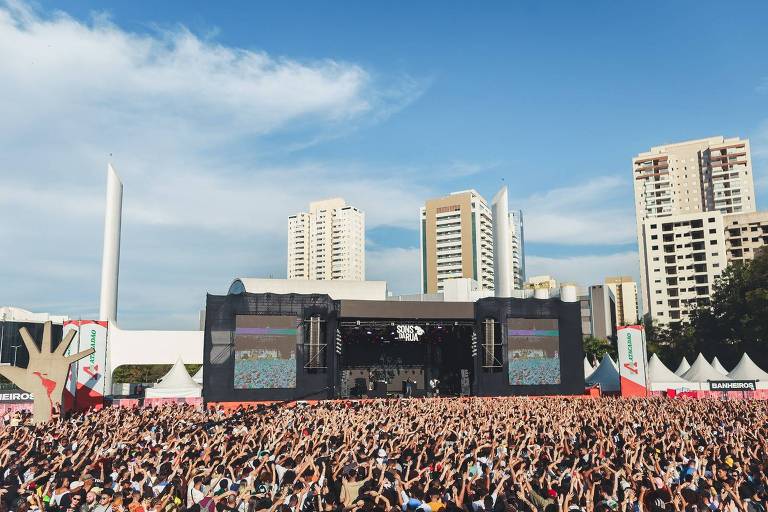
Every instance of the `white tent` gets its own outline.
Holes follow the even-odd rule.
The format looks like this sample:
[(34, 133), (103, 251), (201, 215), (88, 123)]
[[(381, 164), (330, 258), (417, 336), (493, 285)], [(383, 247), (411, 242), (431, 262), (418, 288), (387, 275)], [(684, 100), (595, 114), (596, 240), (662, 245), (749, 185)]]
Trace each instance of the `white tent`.
[(713, 368), (723, 375), (728, 375), (728, 371), (724, 368), (716, 356), (715, 356), (711, 364)]
[(201, 365), (199, 369), (192, 378), (195, 382), (202, 385), (203, 381), (203, 366)]
[(763, 388), (768, 387), (768, 374), (756, 365), (745, 352), (736, 367), (727, 376), (735, 380), (758, 380), (758, 387)]
[(608, 354), (605, 354), (597, 367), (585, 380), (588, 385), (595, 385), (599, 384), (602, 392), (616, 392), (620, 391), (620, 384), (619, 373), (615, 364)]
[(584, 362), (584, 374), (585, 380), (594, 370), (594, 369), (589, 361), (589, 360), (585, 355)]
[(169, 371), (154, 387), (145, 389), (145, 398), (171, 398), (194, 397), (201, 397), (202, 386), (192, 379), (186, 369), (180, 357)]
[(679, 376), (681, 376), (690, 369), (691, 366), (685, 357), (683, 357), (678, 367), (675, 371), (674, 373)]
[(648, 362), (647, 372), (649, 388), (654, 391), (670, 389), (679, 389), (683, 387), (687, 387), (688, 381), (677, 375), (666, 367), (656, 354), (653, 354)]
[(708, 389), (707, 383), (708, 380), (716, 380), (720, 381), (725, 380), (730, 380), (727, 376), (723, 375), (710, 365), (701, 353), (700, 353), (688, 371), (687, 371), (681, 376), (690, 382), (695, 384), (698, 383), (701, 389)]

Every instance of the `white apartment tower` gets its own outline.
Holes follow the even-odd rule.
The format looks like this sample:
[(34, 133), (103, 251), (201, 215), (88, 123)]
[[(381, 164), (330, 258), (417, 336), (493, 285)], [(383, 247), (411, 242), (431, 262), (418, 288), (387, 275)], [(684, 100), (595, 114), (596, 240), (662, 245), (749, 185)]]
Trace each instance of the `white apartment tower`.
[(523, 214), (522, 210), (516, 210), (509, 213), (509, 222), (512, 235), (512, 261), (513, 283), (513, 289), (522, 290), (526, 279), (525, 266), (525, 251), (523, 221)]
[(422, 293), (442, 293), (447, 279), (468, 278), (476, 280), (484, 290), (494, 291), (494, 249), (493, 214), (485, 199), (475, 189), (452, 193), (447, 196), (427, 201), (420, 211), (421, 267)]
[(714, 280), (726, 266), (723, 215), (755, 212), (755, 198), (749, 140), (719, 136), (654, 147), (636, 156), (632, 162), (642, 291), (645, 310), (659, 323), (685, 321), (696, 304), (707, 304)]
[(330, 280), (330, 279), (365, 280), (365, 217), (363, 212), (354, 207), (346, 205), (345, 199), (335, 198), (310, 203), (309, 212), (299, 213), (288, 218), (288, 244), (287, 273), (288, 279)]

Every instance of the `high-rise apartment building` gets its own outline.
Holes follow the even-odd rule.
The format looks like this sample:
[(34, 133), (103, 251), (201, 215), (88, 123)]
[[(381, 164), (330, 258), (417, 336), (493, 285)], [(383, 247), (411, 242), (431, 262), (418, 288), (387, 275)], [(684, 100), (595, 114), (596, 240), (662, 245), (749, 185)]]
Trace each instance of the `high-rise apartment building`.
[[(711, 286), (725, 265), (725, 252), (723, 238), (723, 214), (746, 213), (755, 211), (755, 200), (749, 140), (719, 136), (653, 147), (650, 151), (639, 154), (632, 160), (640, 263), (641, 285), (645, 310), (661, 323), (687, 320), (693, 305), (708, 303)], [(686, 227), (696, 233), (695, 237), (681, 231)], [(702, 241), (707, 249), (700, 249)], [(718, 215), (703, 215), (710, 212)]]
[(494, 290), (494, 248), (493, 217), (492, 212), (484, 198), (474, 190), (451, 193), (445, 197), (428, 200), (420, 212), (421, 283), (422, 293), (439, 293), (443, 291), (443, 284), (447, 279), (462, 278), (471, 278), (478, 282), (484, 290)]
[(363, 212), (356, 208), (348, 205), (341, 197), (310, 203), (309, 211), (288, 217), (288, 248), (287, 271), (288, 279), (331, 280), (329, 279), (365, 280), (365, 217)]
[(616, 304), (616, 309), (617, 325), (635, 325), (638, 321), (638, 305), (637, 286), (633, 278), (625, 276), (609, 277), (605, 279), (605, 283), (614, 295)]

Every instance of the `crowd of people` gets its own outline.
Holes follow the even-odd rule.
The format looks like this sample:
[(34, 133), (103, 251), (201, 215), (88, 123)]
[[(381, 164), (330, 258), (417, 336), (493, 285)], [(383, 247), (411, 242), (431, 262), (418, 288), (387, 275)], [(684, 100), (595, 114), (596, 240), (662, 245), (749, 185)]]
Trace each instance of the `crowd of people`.
[(5, 416), (0, 427), (0, 512), (150, 512), (274, 512), (578, 512), (766, 512), (768, 421), (765, 402), (663, 399), (511, 398), (442, 398), (354, 402), (334, 401), (288, 406), (261, 406), (228, 411), (179, 405), (137, 409), (110, 407), (33, 426), (27, 417)]

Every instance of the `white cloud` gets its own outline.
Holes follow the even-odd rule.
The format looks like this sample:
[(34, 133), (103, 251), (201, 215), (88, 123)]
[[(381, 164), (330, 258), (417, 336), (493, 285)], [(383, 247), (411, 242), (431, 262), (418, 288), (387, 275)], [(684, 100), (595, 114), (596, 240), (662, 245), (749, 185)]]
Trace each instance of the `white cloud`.
[(383, 248), (366, 251), (366, 278), (373, 280), (388, 280), (388, 290), (396, 294), (410, 294), (419, 293), (420, 265), (419, 261), (420, 253), (419, 248)]
[(611, 276), (630, 275), (639, 283), (639, 258), (637, 252), (622, 252), (613, 254), (567, 257), (545, 257), (532, 255), (526, 256), (526, 272), (528, 276), (547, 274), (552, 276), (560, 282), (571, 282), (583, 287), (603, 283), (605, 278)]
[(624, 244), (633, 242), (636, 238), (633, 198), (630, 179), (619, 176), (605, 176), (591, 179), (580, 184), (556, 188), (520, 199), (511, 199), (510, 203), (512, 207), (523, 210), (524, 216), (526, 242), (579, 245), (606, 244)]
[(368, 225), (412, 225), (422, 190), (397, 178), (400, 174), (363, 165), (284, 158), (279, 166), (268, 159), (387, 118), (419, 97), (426, 84), (403, 76), (386, 82), (358, 64), (329, 59), (301, 61), (249, 49), (229, 47), (193, 34), (184, 27), (142, 34), (127, 32), (102, 15), (86, 22), (58, 13), (39, 12), (22, 3), (0, 3), (0, 176), (0, 234), (4, 244), (0, 256), (0, 303), (78, 316), (96, 314), (98, 295), (106, 162), (112, 159), (125, 184), (119, 312), (127, 327), (194, 328), (205, 292), (222, 293), (234, 275), (285, 275), (285, 217), (308, 206), (309, 200), (338, 195), (366, 209)]

